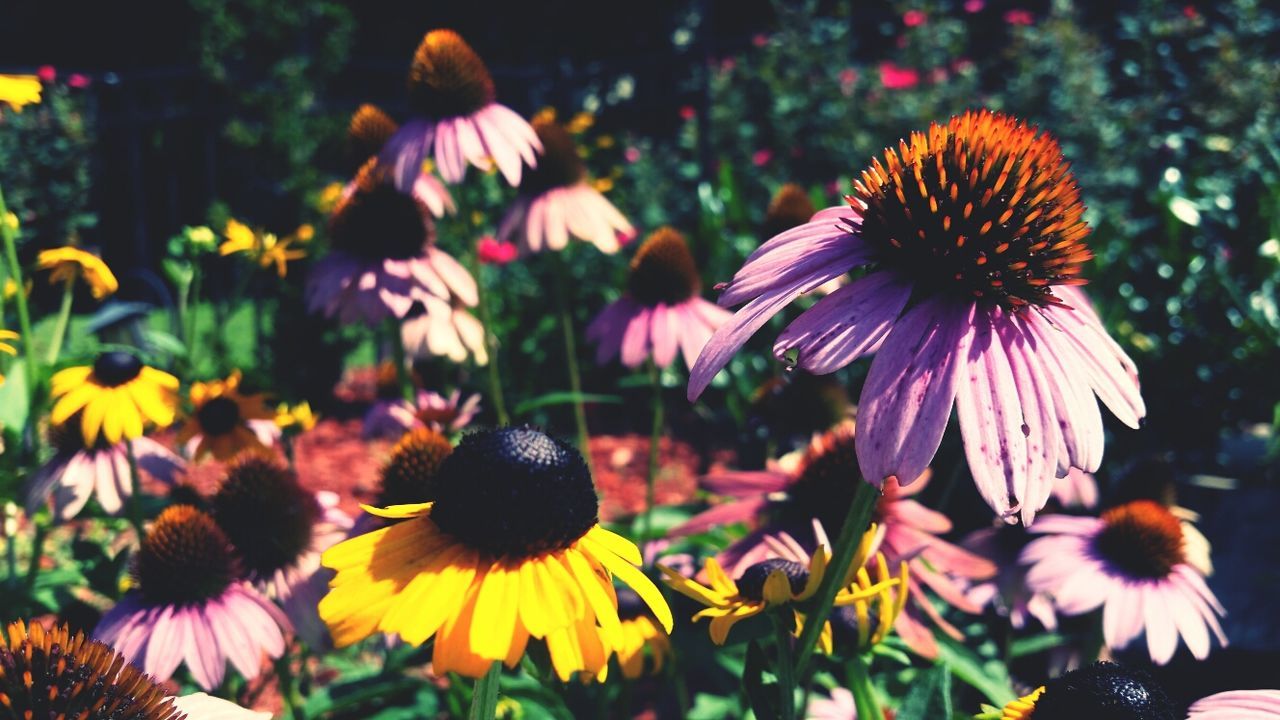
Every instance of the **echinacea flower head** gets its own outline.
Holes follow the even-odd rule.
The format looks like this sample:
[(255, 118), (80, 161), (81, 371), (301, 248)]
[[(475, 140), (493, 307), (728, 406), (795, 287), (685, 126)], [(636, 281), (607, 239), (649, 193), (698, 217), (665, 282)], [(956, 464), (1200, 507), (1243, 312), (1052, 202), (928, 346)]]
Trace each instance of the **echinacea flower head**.
[(1021, 554), (1021, 563), (1028, 565), (1027, 582), (1031, 590), (1050, 594), (1059, 612), (1073, 616), (1102, 608), (1104, 640), (1111, 649), (1123, 649), (1145, 632), (1149, 654), (1154, 662), (1164, 665), (1173, 657), (1181, 637), (1196, 659), (1202, 660), (1210, 654), (1210, 630), (1224, 647), (1227, 641), (1218, 619), (1226, 613), (1199, 572), (1188, 561), (1183, 523), (1166, 507), (1151, 500), (1138, 500), (1111, 508), (1098, 517), (1048, 516), (1031, 531), (1046, 536), (1031, 542)]
[(618, 356), (626, 367), (638, 367), (650, 358), (659, 367), (668, 367), (680, 352), (690, 367), (714, 331), (731, 317), (730, 313), (699, 296), (701, 284), (697, 266), (682, 234), (666, 226), (655, 231), (641, 244), (631, 262), (626, 295), (603, 309), (587, 329), (587, 338), (598, 344), (597, 361), (603, 364)]
[(194, 409), (177, 435), (178, 442), (187, 446), (190, 456), (196, 461), (210, 454), (218, 461), (226, 462), (243, 452), (262, 452), (278, 438), (279, 430), (275, 422), (276, 415), (265, 405), (262, 394), (244, 394), (241, 390), (242, 374), (236, 369), (226, 379), (193, 383), (188, 394)]
[(448, 438), (436, 430), (426, 427), (421, 427), (408, 430), (393, 448), (387, 461), (383, 466), (380, 475), (379, 505), (385, 507), (433, 502), (436, 497), (436, 479), (444, 460), (451, 454), (453, 447)]
[(544, 152), (535, 168), (529, 169), (520, 183), (520, 194), (501, 222), (498, 233), (499, 239), (514, 241), (522, 253), (536, 253), (545, 250), (559, 251), (566, 247), (571, 236), (591, 243), (604, 253), (615, 253), (621, 245), (620, 238), (627, 239), (635, 234), (634, 228), (591, 182), (575, 142), (569, 133), (552, 119), (535, 119), (533, 126)]
[(133, 588), (105, 614), (93, 634), (96, 638), (117, 648), (127, 659), (161, 682), (170, 678), (184, 661), (198, 685), (208, 691), (221, 685), (228, 660), (246, 680), (257, 677), (264, 656), (278, 658), (285, 649), (284, 633), (290, 629), (289, 621), (274, 604), (240, 578), (241, 569), (228, 538), (211, 517), (189, 505), (174, 505), (163, 511), (150, 528), (132, 562)]
[(821, 210), (810, 222), (776, 236), (757, 249), (723, 290), (721, 305), (747, 304), (711, 338), (691, 373), (688, 396), (695, 400), (747, 339), (790, 302), (859, 266), (871, 271), (815, 303), (784, 330), (773, 347), (777, 357), (815, 374), (831, 373), (867, 353), (876, 353), (859, 401), (858, 457), (864, 476), (878, 484), (892, 477), (905, 484), (921, 474), (934, 455), (955, 406), (970, 470), (982, 496), (1002, 518), (1030, 523), (1049, 497), (1053, 478), (1074, 467), (1093, 472), (1102, 458), (1103, 434), (1095, 393), (1124, 424), (1136, 428), (1145, 413), (1134, 364), (1107, 333), (1081, 290), (1083, 264), (1091, 258), (1079, 190), (1054, 138), (1005, 115), (984, 110), (957, 116), (889, 149), (856, 182), (848, 206)]
[(376, 632), (397, 633), (404, 642), (417, 646), (434, 635), (433, 671), (440, 675), (451, 670), (470, 677), (481, 677), (496, 660), (513, 667), (522, 657), (531, 638), (544, 641), (557, 675), (565, 681), (579, 673), (602, 680), (621, 628), (613, 577), (634, 589), (668, 633), (672, 625), (671, 611), (653, 583), (639, 569), (640, 551), (631, 543), (597, 525), (598, 500), (584, 460), (571, 446), (526, 426), (469, 433), (443, 462), (435, 478), (435, 502), (367, 510), (401, 522), (345, 541), (324, 553), (324, 563), (338, 572), (319, 608), (338, 646), (350, 645)]
[(776, 191), (767, 208), (762, 228), (763, 235), (767, 239), (808, 222), (817, 211), (809, 194), (800, 185), (793, 183), (786, 183)]
[(337, 496), (330, 492), (313, 493), (302, 487), (295, 472), (277, 459), (248, 454), (232, 464), (209, 504), (211, 514), (237, 553), (244, 575), (268, 596), (280, 603), (300, 635), (313, 647), (322, 647), (327, 641), (327, 630), (316, 613), (316, 605), (327, 589), (329, 573), (321, 570), (321, 555), (325, 550), (343, 540), (353, 525), (353, 520), (337, 507)]
[(109, 444), (141, 437), (147, 424), (163, 429), (172, 423), (176, 414), (178, 381), (173, 375), (147, 366), (133, 353), (125, 351), (107, 351), (98, 355), (93, 365), (67, 368), (56, 373), (51, 379), (51, 395), (55, 400), (50, 419), (53, 424), (62, 425), (79, 412), (81, 429), (86, 447), (95, 445), (100, 436)]
[(37, 269), (50, 271), (49, 280), (51, 284), (69, 284), (81, 278), (89, 288), (94, 298), (100, 300), (117, 291), (119, 286), (117, 278), (101, 258), (81, 249), (71, 246), (40, 251), (37, 257)]
[(129, 443), (139, 471), (163, 483), (172, 484), (185, 465), (181, 459), (162, 445), (146, 437), (141, 437), (110, 443), (102, 437), (92, 444), (86, 444), (80, 428), (79, 418), (73, 416), (64, 424), (51, 426), (49, 434), (55, 453), (49, 460), (30, 475), (26, 484), (26, 512), (31, 515), (48, 499), (52, 499), (54, 515), (63, 521), (76, 516), (91, 497), (95, 497), (104, 512), (114, 515), (120, 511), (134, 491), (129, 463), (129, 450), (125, 444)]
[(966, 599), (980, 607), (992, 607), (997, 614), (1007, 618), (1014, 629), (1020, 630), (1026, 627), (1030, 619), (1036, 619), (1047, 631), (1057, 630), (1057, 618), (1051, 598), (1045, 593), (1032, 591), (1026, 583), (1027, 568), (1018, 563), (1021, 552), (1035, 537), (1022, 526), (1001, 523), (996, 526), (978, 529), (967, 535), (960, 544), (967, 551), (992, 562), (997, 572), (990, 578), (971, 580), (965, 590)]
[(432, 299), (451, 303), (456, 300), (471, 308), (479, 302), (475, 281), (459, 262), (434, 246), (435, 225), (422, 202), (413, 195), (401, 193), (391, 184), (388, 172), (371, 159), (356, 175), (351, 192), (342, 199), (330, 219), (332, 251), (313, 266), (306, 290), (308, 308), (339, 318), (344, 323), (378, 323), (389, 318), (404, 319), (416, 305), (427, 306)]
[(8, 104), (14, 110), (20, 112), (27, 105), (41, 103), (42, 85), (38, 77), (33, 75), (10, 75), (0, 74), (0, 103)]
[(182, 720), (187, 717), (155, 681), (131, 665), (111, 647), (61, 625), (46, 630), (41, 624), (16, 621), (7, 625), (7, 634), (0, 638), (0, 704), (10, 718), (76, 718), (84, 720)]
[(516, 113), (497, 102), (493, 80), (483, 61), (455, 31), (438, 28), (426, 34), (414, 55), (408, 78), (409, 105), (415, 117), (399, 129), (382, 150), (381, 160), (395, 168), (396, 184), (402, 189), (410, 189), (421, 171), (423, 161), (432, 154), (444, 180), (449, 183), (461, 182), (469, 164), (486, 171), (495, 165), (511, 186), (520, 185), (523, 164), (534, 167), (542, 147), (532, 127)]
[(984, 706), (985, 712), (977, 717), (982, 720), (1078, 720), (1082, 718), (1093, 718), (1097, 720), (1178, 720), (1176, 709), (1162, 688), (1145, 672), (1110, 662), (1096, 662), (1055, 678), (1028, 694), (1007, 704), (1003, 709)]
[(643, 600), (631, 589), (624, 587), (616, 589), (620, 622), (620, 632), (614, 640), (613, 651), (616, 655), (624, 677), (633, 680), (649, 675), (658, 675), (672, 656), (673, 651), (668, 634), (649, 610)]
[[(377, 156), (399, 129), (399, 125), (388, 115), (378, 107), (370, 104), (364, 104), (359, 107), (350, 120), (347, 136), (348, 150), (358, 168)], [(446, 212), (450, 214), (456, 213), (456, 205), (447, 189), (426, 166), (435, 164), (425, 160), (421, 173), (411, 186), (411, 194), (429, 210), (434, 217), (443, 217)], [(342, 191), (341, 197), (347, 197), (354, 189), (354, 184), (348, 184)]]
[(1275, 720), (1280, 717), (1280, 690), (1237, 690), (1219, 693), (1199, 700), (1192, 705), (1189, 710), (1188, 720)]

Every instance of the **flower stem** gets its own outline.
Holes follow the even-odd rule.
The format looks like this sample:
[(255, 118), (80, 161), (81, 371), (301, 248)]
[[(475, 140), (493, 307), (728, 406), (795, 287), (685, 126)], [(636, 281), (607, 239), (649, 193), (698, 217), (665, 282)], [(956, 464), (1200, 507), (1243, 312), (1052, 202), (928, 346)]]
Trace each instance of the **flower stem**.
[(292, 671), (290, 650), (286, 647), (285, 652), (275, 662), (275, 669), (280, 687), (280, 691), (288, 716), (295, 720), (306, 720), (306, 715), (303, 709), (303, 701), (298, 691), (296, 679)]
[(495, 661), (484, 676), (476, 680), (471, 706), (468, 715), (468, 720), (493, 720), (496, 715), (497, 700), (500, 681), (501, 662)]
[(653, 537), (652, 513), (656, 502), (656, 484), (659, 468), (660, 442), (664, 424), (664, 407), (661, 380), (661, 372), (651, 358), (649, 362), (650, 377), (653, 391), (652, 402), (652, 424), (649, 447), (649, 460), (646, 478), (646, 500), (643, 531), (640, 538), (642, 544)]
[(46, 364), (52, 366), (57, 362), (69, 323), (74, 295), (74, 277), (68, 277), (64, 284), (59, 313), (57, 317), (50, 344), (46, 356)]
[(143, 512), (141, 502), (141, 486), (139, 470), (131, 438), (124, 441), (130, 474), (131, 493), (129, 499), (129, 519), (137, 534), (139, 545), (145, 537)]
[(777, 657), (774, 669), (779, 689), (779, 720), (793, 720), (795, 716), (795, 699), (796, 677), (792, 645), (791, 629), (780, 614), (775, 613), (773, 619)]
[(862, 536), (868, 526), (880, 492), (877, 488), (860, 480), (853, 480), (858, 483), (854, 498), (850, 506), (832, 552), (832, 556), (815, 597), (813, 610), (806, 619), (802, 632), (797, 644), (798, 653), (795, 665), (797, 674), (802, 675), (811, 657), (821, 632), (831, 612), (836, 594), (853, 559)]
[(563, 260), (557, 253), (555, 260), (558, 278), (555, 284), (566, 354), (566, 364), (568, 370), (578, 437), (579, 449), (593, 478), (595, 474), (589, 446), (589, 434), (584, 405), (580, 372), (578, 364), (573, 322), (565, 289), (571, 281)]
[[(22, 346), (25, 360), (24, 369), (27, 382), (27, 392), (31, 399), (35, 398), (37, 379), (37, 360), (33, 347), (34, 336), (32, 330), (23, 277), (16, 250), (16, 232), (8, 223), (8, 210), (5, 203), (2, 189), (0, 189), (0, 235), (3, 239), (5, 258), (8, 264), (8, 274), (15, 284), (15, 307), (18, 315)], [(33, 433), (33, 443), (39, 443), (39, 433)]]
[(850, 659), (851, 668), (847, 676), (850, 691), (853, 695), (857, 712), (857, 718), (880, 718), (884, 716), (877, 699), (875, 690), (870, 680), (869, 665), (861, 654), (855, 652)]
[(478, 308), (484, 330), (484, 341), (488, 354), (487, 373), (491, 399), (494, 405), (496, 415), (500, 425), (510, 425), (510, 419), (506, 406), (498, 362), (498, 344), (491, 328), (492, 322), (492, 315), (488, 299), (488, 292), (481, 281), (484, 275), (477, 258), (473, 265), (473, 271), (476, 277), (478, 294)]
[(403, 399), (416, 408), (416, 395), (406, 357), (401, 331), (400, 322), (394, 318), (388, 320), (386, 324), (398, 381)]
[(32, 523), (35, 529), (25, 582), (28, 595), (33, 591), (40, 569), (44, 549), (44, 545), (48, 532), (48, 526), (32, 517)]

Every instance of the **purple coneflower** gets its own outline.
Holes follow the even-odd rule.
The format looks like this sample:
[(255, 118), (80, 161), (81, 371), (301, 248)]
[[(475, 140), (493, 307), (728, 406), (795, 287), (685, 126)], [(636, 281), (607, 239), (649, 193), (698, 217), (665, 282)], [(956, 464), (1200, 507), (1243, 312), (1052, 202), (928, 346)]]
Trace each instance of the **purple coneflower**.
[(313, 266), (306, 290), (308, 309), (339, 318), (344, 323), (377, 323), (389, 318), (404, 319), (417, 304), (425, 306), (431, 298), (474, 306), (478, 301), (474, 279), (455, 259), (434, 246), (434, 224), (420, 201), (395, 189), (385, 171), (372, 160), (356, 174), (354, 191), (338, 204), (330, 221), (334, 249)]
[(955, 117), (889, 149), (855, 183), (849, 206), (823, 209), (808, 223), (774, 237), (754, 252), (723, 291), (720, 305), (747, 304), (713, 336), (691, 373), (688, 396), (694, 400), (752, 334), (792, 300), (859, 266), (872, 270), (817, 302), (782, 331), (773, 348), (776, 356), (815, 374), (831, 373), (874, 349), (876, 354), (861, 394), (857, 453), (864, 476), (878, 484), (891, 477), (905, 483), (919, 476), (935, 454), (952, 410), (956, 406), (970, 470), (984, 499), (1002, 517), (1030, 522), (1049, 496), (1054, 475), (1073, 467), (1096, 471), (1103, 449), (1102, 424), (1094, 393), (1127, 425), (1136, 428), (1145, 413), (1133, 363), (1109, 336), (1078, 286), (1084, 263), (1092, 257), (1078, 189), (1054, 138), (1007, 116), (983, 110)]
[(658, 367), (669, 366), (680, 351), (690, 368), (715, 329), (732, 317), (729, 312), (699, 297), (701, 283), (696, 265), (683, 236), (673, 228), (665, 227), (654, 231), (639, 248), (631, 261), (627, 292), (623, 297), (606, 307), (587, 328), (587, 338), (598, 344), (597, 361), (603, 365), (619, 355), (623, 364), (634, 369), (651, 356)]
[(416, 117), (403, 125), (387, 143), (381, 154), (381, 160), (394, 166), (397, 187), (408, 190), (420, 178), (423, 161), (432, 155), (443, 179), (450, 184), (463, 180), (468, 163), (486, 171), (495, 165), (511, 186), (520, 184), (522, 165), (537, 166), (536, 154), (542, 149), (537, 135), (528, 123), (512, 110), (495, 102), (494, 83), (483, 61), (455, 31), (441, 29), (428, 32), (415, 53), (408, 78), (409, 103)]
[(96, 638), (115, 647), (123, 656), (159, 681), (168, 680), (184, 660), (198, 686), (210, 691), (222, 684), (228, 659), (247, 680), (257, 676), (264, 656), (279, 658), (285, 649), (284, 632), (291, 627), (288, 620), (275, 605), (239, 578), (241, 572), (226, 535), (208, 515), (188, 505), (175, 505), (165, 510), (152, 525), (133, 560), (133, 587), (103, 618), (93, 633)]
[(422, 359), (434, 356), (444, 357), (456, 363), (463, 363), (470, 355), (479, 367), (488, 363), (488, 352), (485, 342), (484, 324), (466, 309), (466, 304), (457, 298), (448, 301), (432, 297), (414, 307), (401, 325), (401, 338), (407, 352), (415, 359)]
[(626, 219), (591, 183), (572, 137), (554, 119), (536, 119), (533, 125), (545, 153), (536, 167), (528, 172), (520, 184), (520, 194), (501, 222), (498, 239), (514, 241), (522, 253), (535, 253), (547, 249), (558, 251), (566, 247), (571, 235), (590, 242), (604, 253), (615, 253), (620, 247), (619, 236), (630, 238), (636, 231)]
[(1217, 618), (1226, 613), (1198, 571), (1188, 561), (1182, 522), (1168, 509), (1155, 501), (1139, 500), (1109, 509), (1099, 517), (1047, 516), (1031, 532), (1049, 535), (1032, 541), (1021, 554), (1021, 562), (1030, 566), (1026, 581), (1033, 591), (1050, 593), (1059, 612), (1075, 616), (1102, 607), (1104, 639), (1110, 648), (1123, 649), (1145, 631), (1148, 649), (1153, 662), (1164, 665), (1174, 656), (1180, 636), (1197, 659), (1204, 659), (1210, 652), (1210, 629), (1224, 647), (1228, 643)]
[[(364, 104), (359, 107), (350, 120), (347, 137), (349, 151), (357, 166), (361, 166), (377, 156), (399, 129), (399, 125), (388, 115), (378, 107), (370, 104)], [(437, 218), (456, 213), (456, 205), (444, 184), (425, 167), (409, 188), (409, 193)], [(343, 201), (355, 191), (355, 182), (350, 182), (343, 189), (340, 197)]]
[(1011, 626), (1019, 630), (1025, 628), (1030, 617), (1038, 621), (1048, 630), (1053, 631), (1057, 629), (1057, 619), (1051, 599), (1046, 593), (1031, 591), (1026, 582), (1027, 568), (1018, 564), (1020, 553), (1033, 538), (1023, 526), (1002, 524), (974, 531), (966, 536), (961, 544), (965, 549), (992, 562), (998, 570), (993, 577), (971, 583), (966, 591), (966, 597), (979, 607), (991, 606), (999, 615), (1007, 617)]
[(480, 411), (480, 396), (474, 393), (463, 400), (460, 390), (456, 389), (447, 396), (431, 391), (419, 390), (414, 406), (404, 400), (386, 399), (376, 402), (365, 415), (363, 433), (365, 438), (399, 439), (405, 432), (418, 427), (427, 427), (440, 432), (458, 432), (471, 423)]
[(317, 614), (318, 601), (326, 594), (332, 573), (321, 568), (321, 556), (325, 550), (346, 538), (354, 523), (348, 515), (338, 508), (338, 496), (331, 492), (312, 493), (299, 484), (296, 473), (275, 459), (250, 454), (242, 458), (231, 467), (210, 504), (213, 517), (230, 541), (248, 578), (269, 597), (280, 603), (299, 635), (314, 649), (322, 649), (329, 644), (328, 630)]
[(170, 484), (185, 465), (179, 457), (160, 444), (144, 436), (110, 444), (101, 436), (90, 446), (85, 445), (78, 416), (73, 416), (64, 424), (51, 426), (50, 439), (55, 451), (55, 455), (29, 477), (26, 487), (26, 512), (32, 515), (47, 498), (52, 498), (54, 514), (64, 521), (76, 516), (86, 504), (90, 496), (94, 495), (104, 512), (114, 515), (120, 511), (133, 491), (126, 443), (131, 444), (139, 470), (164, 483)]
[(1200, 700), (1193, 704), (1189, 710), (1188, 720), (1275, 720), (1280, 717), (1280, 690), (1235, 690), (1216, 694)]

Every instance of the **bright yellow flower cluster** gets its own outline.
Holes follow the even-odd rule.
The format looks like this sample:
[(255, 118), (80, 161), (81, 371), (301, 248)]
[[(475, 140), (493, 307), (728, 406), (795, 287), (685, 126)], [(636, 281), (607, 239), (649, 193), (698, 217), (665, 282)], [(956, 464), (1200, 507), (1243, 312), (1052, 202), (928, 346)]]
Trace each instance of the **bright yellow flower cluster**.
[(272, 233), (259, 233), (233, 218), (228, 222), (224, 232), (226, 239), (219, 248), (219, 255), (226, 256), (238, 253), (244, 253), (265, 270), (274, 267), (280, 279), (287, 276), (287, 262), (306, 258), (306, 251), (292, 246), (296, 243), (307, 243), (314, 235), (314, 228), (306, 224), (302, 225), (291, 235), (281, 239)]

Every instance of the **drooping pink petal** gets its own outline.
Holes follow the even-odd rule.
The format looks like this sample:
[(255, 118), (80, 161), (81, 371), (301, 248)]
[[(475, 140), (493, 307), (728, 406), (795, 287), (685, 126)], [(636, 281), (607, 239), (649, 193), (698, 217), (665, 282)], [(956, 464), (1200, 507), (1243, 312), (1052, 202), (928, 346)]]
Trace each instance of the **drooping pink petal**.
[(770, 471), (723, 471), (705, 476), (699, 480), (700, 485), (709, 492), (736, 497), (748, 497), (784, 491), (791, 481), (791, 476), (786, 473)]
[(1141, 587), (1143, 610), (1148, 649), (1153, 662), (1159, 665), (1167, 664), (1176, 651), (1178, 635), (1167, 600), (1156, 583), (1144, 583)]
[(1174, 579), (1167, 592), (1163, 592), (1171, 615), (1178, 632), (1192, 654), (1198, 660), (1203, 660), (1208, 657), (1211, 643), (1209, 633), (1204, 620), (1194, 603), (1192, 595), (1184, 592)]
[(650, 335), (653, 348), (653, 356), (655, 364), (660, 368), (667, 368), (675, 358), (678, 348), (678, 342), (680, 330), (676, 313), (671, 307), (663, 303), (659, 303), (650, 310)]
[(669, 537), (680, 537), (700, 533), (721, 526), (753, 521), (768, 502), (762, 497), (752, 499), (740, 500), (714, 505), (691, 518), (667, 533)]
[(1068, 358), (1063, 357), (1050, 335), (1054, 331), (1049, 324), (1036, 315), (1018, 320), (1027, 332), (1024, 336), (1028, 342), (1029, 356), (1041, 363), (1047, 376), (1053, 379), (1048, 385), (1053, 401), (1062, 441), (1058, 454), (1060, 471), (1074, 466), (1091, 473), (1100, 466), (1103, 450), (1103, 425), (1097, 402), (1085, 376), (1074, 366), (1067, 366)]
[(1018, 395), (1023, 423), (1021, 429), (1026, 437), (1026, 484), (1021, 497), (1021, 520), (1024, 525), (1031, 525), (1036, 515), (1045, 505), (1052, 492), (1059, 467), (1058, 452), (1063, 443), (1049, 385), (1052, 380), (1028, 349), (1023, 329), (1005, 315), (1004, 322), (997, 322), (996, 329), (999, 342), (1003, 345)]
[(1125, 424), (1136, 429), (1145, 415), (1145, 406), (1134, 378), (1114, 354), (1106, 338), (1105, 330), (1086, 314), (1063, 308), (1051, 307), (1044, 311), (1046, 316), (1055, 323), (1053, 330), (1042, 335), (1056, 340), (1056, 345), (1065, 362), (1071, 363), (1072, 358), (1079, 369), (1087, 374), (1089, 384), (1105, 405)]
[(1270, 689), (1236, 690), (1219, 693), (1196, 701), (1189, 710), (1188, 720), (1275, 720), (1280, 717), (1280, 690)]
[(901, 282), (890, 272), (874, 272), (829, 294), (799, 316), (780, 334), (774, 345), (773, 352), (780, 360), (790, 351), (798, 351), (797, 365), (814, 374), (827, 374), (847, 365), (862, 355), (887, 334), (909, 299), (912, 289), (910, 284)]
[[(795, 285), (804, 282), (803, 278), (817, 272), (826, 272), (828, 280), (838, 277), (855, 267), (867, 263), (873, 252), (858, 236), (850, 234), (832, 236), (827, 230), (809, 228), (806, 242), (788, 245), (744, 264), (725, 287), (717, 301), (723, 308), (746, 302), (775, 288)], [(806, 225), (788, 232), (810, 227)]]
[(648, 356), (651, 348), (651, 339), (649, 335), (651, 309), (642, 307), (632, 317), (628, 324), (622, 340), (621, 353), (621, 361), (625, 366), (634, 368), (640, 366)]

